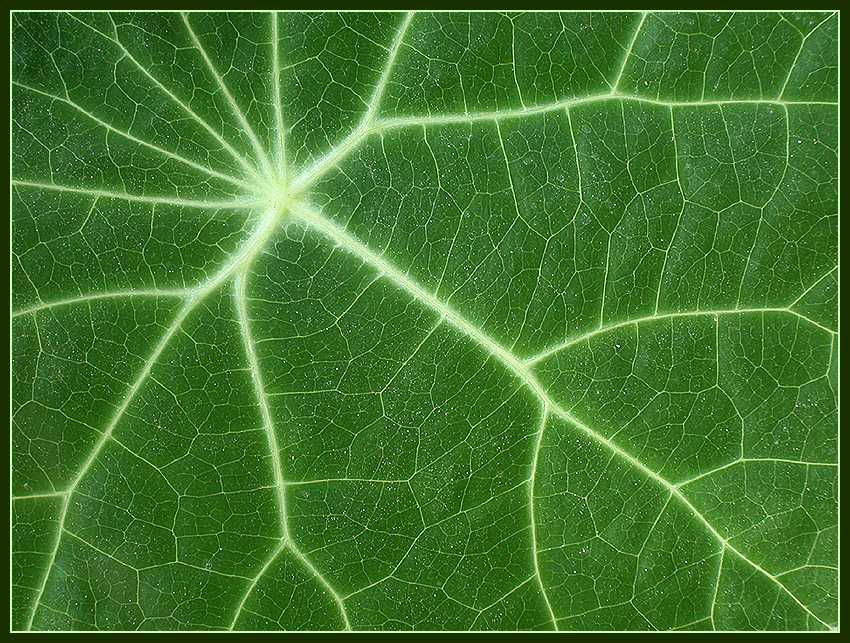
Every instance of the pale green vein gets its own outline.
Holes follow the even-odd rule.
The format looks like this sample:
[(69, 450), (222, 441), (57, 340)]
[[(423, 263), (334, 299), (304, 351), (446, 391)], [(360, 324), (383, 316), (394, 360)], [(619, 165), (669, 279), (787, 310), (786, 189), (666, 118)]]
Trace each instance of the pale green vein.
[[(157, 344), (133, 383), (124, 395), (123, 401), (114, 414), (101, 434), (86, 460), (69, 486), (64, 492), (66, 494), (59, 520), (59, 533), (63, 532), (72, 496), (80, 482), (91, 467), (109, 440), (115, 428), (123, 416), (162, 353), (179, 330), (183, 323), (195, 306), (195, 300), (189, 300), (183, 306)], [(54, 565), (61, 542), (60, 536), (51, 555), (43, 582), (37, 597), (26, 629), (30, 631), (36, 613), (41, 602), (50, 572)]]
[(628, 95), (613, 94), (609, 92), (543, 104), (526, 108), (462, 113), (428, 116), (377, 118), (368, 123), (366, 119), (341, 142), (293, 179), (290, 185), (290, 195), (298, 195), (329, 171), (336, 167), (338, 163), (359, 146), (362, 141), (372, 134), (388, 129), (418, 126), (425, 127), (452, 124), (471, 124), (476, 122), (515, 118), (544, 113), (561, 109), (613, 100), (627, 101), (667, 107), (692, 107), (730, 105), (761, 105), (765, 104), (782, 105), (826, 105), (837, 106), (837, 102), (787, 101), (756, 99), (748, 100), (744, 99), (707, 101), (663, 101)]
[(808, 466), (825, 467), (838, 467), (838, 462), (824, 462), (788, 459), (784, 458), (758, 458), (742, 457), (682, 481), (679, 482), (674, 485), (680, 488), (699, 480), (710, 476), (728, 469), (739, 464), (754, 463), (759, 462)]
[(633, 33), (625, 52), (616, 77), (613, 84), (611, 86), (611, 93), (615, 94), (618, 88), (624, 71), (634, 48), (634, 46), (641, 31), (648, 14), (648, 12), (644, 11)]
[(138, 195), (128, 193), (97, 189), (75, 187), (51, 183), (13, 179), (12, 185), (17, 186), (78, 194), (95, 197), (121, 200), (144, 203), (152, 205), (169, 205), (197, 209), (242, 209), (254, 207), (264, 202), (264, 198), (256, 197), (217, 201), (197, 200), (174, 197)]
[(354, 255), (409, 293), (416, 299), (437, 312), (450, 324), (472, 338), (500, 361), (510, 365), (515, 370), (523, 370), (522, 362), (459, 314), (454, 309), (421, 286), (384, 258), (376, 254), (368, 247), (350, 235), (342, 228), (304, 204), (296, 204), (293, 209), (293, 219), (301, 221), (329, 238), (346, 251)]
[(231, 624), (233, 628), (251, 591), (282, 549), (288, 548), (326, 589), (337, 605), (347, 629), (350, 628), (345, 608), (340, 596), (295, 543), (290, 532), (286, 499), (286, 482), (281, 463), (281, 454), (267, 397), (253, 338), (250, 327), (245, 290), (246, 284), (245, 274), (241, 271), (234, 280), (234, 295), (241, 334), (258, 405), (260, 409), (268, 447), (272, 462), (272, 468), (276, 491), (276, 498), (282, 539), (280, 547), (272, 553), (249, 587), (241, 601)]
[(343, 600), (339, 594), (313, 564), (309, 558), (290, 542), (290, 549), (295, 556), (313, 575), (323, 586), (330, 595), (334, 601), (343, 620), (345, 630), (349, 631), (352, 629)]
[(714, 616), (716, 605), (717, 597), (722, 576), (723, 564), (725, 559), (726, 547), (723, 547), (721, 550), (714, 587), (711, 603), (709, 609), (709, 617), (712, 629), (716, 629)]
[[(149, 377), (154, 365), (188, 316), (203, 299), (216, 288), (251, 262), (278, 227), (278, 222), (283, 213), (282, 207), (276, 203), (263, 217), (248, 240), (232, 260), (207, 281), (189, 293), (183, 305), (145, 363), (139, 374), (125, 395), (122, 402), (101, 434), (85, 462), (67, 489), (59, 523), (60, 534), (64, 526), (72, 495), (111, 437), (116, 427), (145, 381)], [(53, 567), (61, 540), (59, 537), (52, 553), (45, 577), (27, 626), (28, 631), (32, 626), (32, 622), (39, 606), (50, 571)]]
[(333, 483), (358, 483), (381, 484), (408, 484), (415, 474), (408, 478), (402, 479), (385, 479), (363, 478), (354, 477), (314, 479), (297, 481), (286, 481), (284, 485), (289, 486), (315, 485)]
[(65, 497), (66, 493), (61, 491), (60, 492), (38, 493), (33, 494), (12, 496), (12, 501), (23, 501), (36, 499), (55, 498), (60, 498)]
[(626, 101), (663, 107), (694, 108), (709, 106), (742, 105), (756, 106), (761, 105), (822, 105), (837, 106), (838, 102), (792, 101), (783, 101), (764, 99), (740, 99), (700, 101), (663, 101), (638, 96), (607, 93), (601, 93), (582, 97), (571, 98), (524, 108), (437, 115), (423, 115), (377, 119), (372, 130), (378, 130), (414, 126), (428, 126), (446, 124), (460, 124), (521, 117), (544, 113), (561, 109), (611, 101)]
[(285, 183), (287, 174), (286, 145), (286, 130), (284, 122), (281, 92), (282, 88), (280, 77), (280, 55), (279, 17), (277, 11), (272, 11), (271, 15), (272, 61), (272, 86), (275, 120), (277, 135), (275, 139), (275, 155), (280, 175), (279, 179)]
[(816, 280), (808, 287), (790, 304), (789, 303), (789, 308), (794, 306), (800, 302), (803, 298), (823, 281), (838, 270), (837, 266), (828, 271)]
[(164, 290), (151, 290), (140, 289), (136, 290), (113, 291), (87, 294), (74, 297), (40, 303), (11, 312), (13, 318), (36, 313), (48, 309), (86, 303), (100, 300), (142, 298), (180, 298), (189, 296), (192, 291), (188, 289)]
[(743, 314), (776, 313), (792, 315), (833, 335), (837, 332), (826, 327), (798, 312), (784, 307), (764, 307), (762, 308), (747, 308), (687, 311), (664, 313), (629, 319), (598, 327), (591, 331), (582, 333), (569, 338), (558, 344), (550, 347), (526, 359), (526, 364), (533, 365), (577, 344), (588, 341), (595, 337), (624, 327), (663, 320), (704, 316), (725, 316)]
[(263, 426), (272, 463), (272, 469), (276, 492), (276, 498), (281, 536), (286, 541), (290, 540), (286, 502), (285, 481), (281, 464), (280, 451), (268, 402), (250, 325), (246, 302), (245, 287), (246, 278), (244, 273), (239, 273), (234, 280), (234, 297), (244, 349), (247, 359), (257, 403), (260, 409), (263, 422)]
[[(478, 616), (473, 624), (474, 625), (482, 615), (493, 608), (524, 587), (535, 579), (534, 574), (523, 580), (517, 585), (508, 591), (491, 603), (479, 609), (472, 606), (466, 606), (478, 612)], [(555, 628), (557, 631), (557, 626), (555, 623)]]
[[(590, 438), (609, 449), (622, 459), (628, 462), (642, 473), (672, 493), (676, 498), (693, 516), (699, 520), (717, 542), (751, 566), (775, 584), (793, 600), (804, 612), (824, 625), (830, 627), (816, 615), (775, 577), (762, 567), (747, 557), (730, 543), (703, 515), (680, 490), (677, 486), (672, 484), (645, 465), (639, 460), (612, 442), (583, 423), (570, 413), (550, 401), (554, 412), (560, 417), (582, 431)], [(543, 391), (536, 382), (538, 395), (548, 400), (548, 395)]]
[(789, 68), (788, 74), (780, 90), (778, 95), (780, 99), (783, 97), (789, 81), (793, 75), (794, 70), (801, 54), (809, 37), (810, 37), (825, 23), (835, 14), (829, 13), (826, 17), (813, 28), (803, 39), (800, 45), (800, 47), (792, 63)]
[(229, 630), (234, 630), (239, 617), (244, 609), (247, 600), (255, 588), (260, 579), (264, 575), (275, 560), (285, 548), (285, 539), (281, 538), (280, 542), (267, 559), (259, 571), (252, 579), (242, 597), (237, 607), (230, 623)]
[(803, 570), (810, 569), (818, 569), (837, 572), (839, 568), (837, 566), (827, 565), (823, 565), (805, 564), (800, 566), (799, 566), (777, 574), (777, 577), (779, 577)]
[(533, 564), (535, 578), (553, 624), (554, 628), (558, 631), (557, 619), (546, 591), (539, 565), (539, 557), (537, 541), (537, 530), (535, 512), (534, 491), (539, 455), (549, 415), (549, 408), (544, 404), (542, 408), (540, 426), (538, 427), (531, 466), (531, 475), (529, 481), (529, 514)]
[(62, 528), (61, 533), (65, 534), (85, 545), (103, 556), (108, 558), (114, 562), (132, 571), (138, 576), (138, 570), (115, 556), (91, 543), (79, 535), (71, 531), (66, 528)]
[(404, 17), (400, 26), (397, 31), (390, 49), (381, 75), (375, 87), (367, 110), (362, 119), (364, 125), (368, 125), (373, 119), (378, 110), (386, 88), (393, 70), (398, 52), (404, 40), (405, 35), (414, 15), (414, 12), (407, 12)]
[(329, 170), (340, 160), (357, 147), (370, 132), (391, 74), (397, 55), (414, 14), (409, 11), (402, 21), (387, 56), (383, 71), (374, 89), (368, 106), (358, 125), (342, 142), (295, 177), (290, 185), (289, 192), (293, 195), (297, 194), (303, 190)]
[(40, 95), (50, 99), (67, 105), (107, 130), (141, 146), (161, 154), (194, 169), (242, 188), (250, 193), (255, 191), (257, 187), (242, 180), (195, 162), (180, 155), (143, 140), (104, 121), (68, 98), (64, 98), (36, 88), (17, 81), (12, 81), (13, 85), (20, 88)]

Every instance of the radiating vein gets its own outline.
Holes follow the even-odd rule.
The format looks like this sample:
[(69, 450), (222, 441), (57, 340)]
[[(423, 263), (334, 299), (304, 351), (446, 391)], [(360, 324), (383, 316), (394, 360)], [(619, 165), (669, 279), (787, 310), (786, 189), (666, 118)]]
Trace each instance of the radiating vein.
[(591, 331), (580, 333), (542, 351), (526, 359), (527, 365), (532, 365), (554, 355), (575, 345), (589, 340), (595, 337), (624, 327), (657, 321), (672, 319), (706, 316), (727, 316), (741, 314), (776, 313), (794, 316), (831, 334), (837, 333), (793, 309), (782, 307), (763, 307), (761, 308), (747, 308), (683, 311), (657, 314), (628, 319), (618, 322), (600, 326)]
[[(592, 331), (579, 333), (528, 358), (519, 357), (446, 302), (433, 295), (392, 262), (309, 205), (294, 205), (293, 219), (321, 235), (368, 266), (419, 303), (432, 310), (506, 368), (539, 398), (542, 408), (540, 424), (534, 436), (534, 446), (528, 490), (534, 572), (520, 587), (535, 577), (549, 614), (557, 630), (557, 619), (544, 586), (539, 566), (534, 501), (534, 483), (547, 420), (555, 415), (665, 489), (699, 521), (722, 548), (708, 618), (712, 626), (724, 559), (728, 555), (738, 556), (792, 598), (808, 616), (830, 627), (801, 602), (778, 578), (784, 574), (773, 575), (735, 549), (690, 502), (682, 488), (688, 484), (739, 463), (755, 461), (792, 463), (809, 466), (837, 467), (837, 463), (815, 462), (766, 458), (741, 458), (674, 485), (629, 453), (557, 404), (540, 384), (531, 366), (576, 344), (617, 329), (660, 320), (694, 317), (723, 315), (769, 313), (793, 316), (837, 337), (837, 332), (791, 308), (838, 268), (829, 269), (788, 306), (686, 311), (657, 314), (667, 257), (660, 276), (654, 315), (600, 325)], [(54, 307), (122, 297), (183, 297), (186, 301), (160, 340), (68, 489), (53, 493), (18, 496), (12, 500), (46, 497), (64, 497), (57, 540), (27, 626), (30, 630), (57, 555), (62, 534), (80, 538), (64, 529), (72, 495), (110, 438), (120, 420), (159, 357), (194, 307), (212, 290), (232, 279), (233, 295), (246, 358), (271, 455), (282, 540), (251, 581), (236, 610), (231, 625), (232, 630), (251, 593), (278, 556), (287, 551), (297, 558), (334, 599), (347, 629), (351, 628), (342, 598), (290, 537), (286, 505), (286, 487), (323, 481), (286, 482), (275, 431), (247, 309), (246, 271), (280, 227), (287, 205), (275, 199), (254, 230), (226, 264), (196, 288), (167, 291), (148, 289), (98, 293), (36, 304), (12, 313), (13, 318)], [(660, 101), (616, 93), (647, 15), (644, 11), (634, 31), (609, 92), (516, 109), (454, 114), (377, 118), (380, 104), (413, 14), (405, 15), (388, 52), (385, 64), (360, 123), (344, 139), (294, 179), (289, 194), (301, 193), (372, 135), (391, 128), (488, 121), (514, 118), (609, 100), (632, 101), (671, 108), (713, 105), (780, 105), (787, 115), (787, 105), (838, 105), (834, 101), (792, 102), (781, 100), (808, 37), (834, 14), (830, 14), (804, 38), (777, 100)], [(183, 13), (183, 19), (192, 39), (245, 130), (266, 173), (280, 179), (272, 162), (285, 169), (284, 116), (280, 91), (280, 68), (277, 12), (272, 12), (272, 79), (277, 136), (270, 159)], [(149, 203), (201, 208), (225, 208), (248, 207), (271, 201), (267, 193), (253, 199), (216, 202), (129, 195), (123, 193), (14, 180), (13, 185)], [(268, 190), (215, 171), (117, 130), (70, 101), (21, 84), (16, 85), (66, 103), (111, 131), (190, 166), (259, 194)], [(146, 70), (128, 53), (121, 43), (82, 23), (120, 46), (132, 62), (215, 137), (215, 131)], [(257, 176), (250, 162), (218, 139), (248, 173)], [(519, 213), (517, 198), (509, 172), (510, 187)], [(497, 132), (507, 162), (501, 131)], [(367, 480), (371, 482), (406, 482), (397, 480)]]
[(12, 318), (36, 313), (48, 309), (64, 306), (73, 305), (108, 299), (153, 298), (180, 298), (189, 296), (193, 292), (189, 289), (161, 290), (157, 289), (133, 289), (129, 290), (93, 293), (35, 304), (28, 307), (12, 311)]
[(105, 190), (85, 188), (33, 181), (14, 179), (10, 182), (16, 186), (72, 193), (101, 198), (114, 199), (158, 205), (171, 205), (181, 207), (200, 209), (238, 209), (251, 208), (265, 201), (261, 198), (255, 197), (216, 201), (212, 200), (197, 200), (173, 197), (136, 195), (127, 193)]
[(372, 129), (378, 130), (402, 127), (465, 123), (522, 117), (554, 111), (566, 108), (609, 101), (631, 101), (636, 103), (669, 107), (693, 107), (736, 105), (776, 105), (780, 106), (795, 105), (822, 105), (837, 106), (838, 102), (794, 101), (785, 101), (766, 99), (741, 99), (698, 101), (665, 101), (636, 96), (606, 92), (586, 96), (570, 98), (548, 103), (543, 103), (525, 108), (431, 115), (421, 115), (381, 118), (376, 120)]
[(826, 17), (815, 26), (802, 40), (798, 51), (792, 63), (789, 67), (788, 74), (778, 94), (780, 99), (783, 97), (789, 81), (793, 75), (794, 70), (801, 54), (809, 37), (810, 37), (825, 23), (835, 14), (829, 13)]
[(247, 598), (259, 579), (283, 549), (289, 549), (326, 589), (336, 603), (347, 629), (350, 628), (345, 608), (340, 596), (296, 544), (290, 533), (286, 499), (286, 482), (281, 462), (281, 454), (269, 405), (252, 334), (247, 310), (246, 287), (246, 275), (241, 271), (234, 280), (234, 295), (241, 334), (258, 405), (260, 409), (268, 447), (270, 454), (276, 490), (276, 499), (283, 545), (272, 553), (244, 595), (231, 625), (231, 630), (235, 624)]
[(832, 268), (818, 278), (797, 297), (789, 306), (789, 308), (794, 306), (823, 281), (839, 269), (837, 266)]
[(611, 92), (612, 94), (616, 92), (619, 86), (623, 74), (633, 50), (634, 46), (641, 31), (648, 14), (645, 10), (641, 15), (641, 16), (629, 42), (620, 65), (619, 70), (611, 87)]
[(242, 188), (250, 193), (256, 191), (256, 187), (242, 180), (195, 162), (180, 155), (138, 138), (131, 134), (115, 127), (91, 113), (70, 99), (61, 97), (25, 84), (18, 81), (12, 81), (13, 86), (41, 95), (45, 97), (65, 104), (109, 131), (137, 144), (147, 148), (199, 171)]
[(287, 174), (286, 145), (286, 131), (284, 121), (281, 93), (282, 89), (280, 74), (280, 54), (279, 17), (277, 11), (271, 11), (272, 61), (272, 87), (276, 129), (275, 146), (275, 156), (281, 180), (285, 181)]
[(710, 476), (739, 464), (751, 462), (760, 462), (790, 464), (796, 465), (822, 467), (838, 467), (838, 462), (824, 462), (800, 460), (796, 460), (784, 458), (757, 458), (742, 457), (737, 459), (676, 483), (676, 486), (680, 488), (699, 480)]
[(386, 59), (382, 73), (375, 87), (367, 110), (362, 119), (361, 126), (370, 123), (373, 119), (379, 108), (387, 85), (391, 76), (398, 52), (404, 40), (405, 35), (414, 15), (414, 12), (407, 12), (404, 17), (395, 37)]
[(290, 186), (290, 194), (296, 194), (320, 177), (361, 143), (365, 136), (369, 133), (380, 105), (383, 95), (390, 78), (395, 60), (413, 16), (413, 12), (408, 12), (403, 19), (388, 53), (382, 73), (374, 89), (367, 109), (356, 128), (349, 133), (342, 142), (333, 148), (294, 178)]
[(531, 476), (528, 483), (529, 489), (529, 515), (532, 545), (532, 552), (534, 572), (537, 583), (555, 630), (558, 630), (557, 618), (551, 605), (540, 570), (537, 537), (537, 532), (535, 512), (534, 490), (538, 465), (538, 461), (546, 426), (549, 416), (549, 407), (544, 404), (542, 410), (540, 424), (537, 430), (531, 466)]
[(290, 541), (286, 503), (286, 484), (282, 469), (280, 451), (277, 439), (253, 339), (246, 305), (245, 284), (246, 279), (245, 272), (240, 272), (234, 280), (234, 296), (242, 339), (257, 402), (261, 412), (263, 427), (272, 463), (273, 478), (275, 483), (277, 505), (281, 535), (285, 541)]
[(583, 105), (613, 100), (628, 101), (670, 107), (694, 107), (718, 105), (824, 105), (837, 106), (837, 102), (786, 101), (759, 99), (747, 100), (683, 101), (664, 101), (606, 92), (588, 96), (568, 99), (524, 108), (436, 115), (429, 115), (377, 118), (369, 122), (363, 122), (342, 141), (293, 179), (290, 185), (290, 193), (294, 195), (301, 193), (310, 185), (336, 166), (343, 159), (354, 150), (370, 135), (383, 130), (415, 126), (424, 127), (451, 124), (473, 123), (481, 121), (490, 121), (528, 116)]

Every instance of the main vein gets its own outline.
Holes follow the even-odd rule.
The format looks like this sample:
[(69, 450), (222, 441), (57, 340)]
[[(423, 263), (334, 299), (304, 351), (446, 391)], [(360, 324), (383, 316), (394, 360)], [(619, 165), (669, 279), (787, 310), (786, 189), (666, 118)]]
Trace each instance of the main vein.
[(234, 296), (244, 349), (263, 422), (263, 426), (272, 463), (273, 477), (275, 482), (277, 506), (281, 533), (281, 545), (273, 551), (246, 590), (233, 617), (230, 630), (234, 628), (249, 596), (260, 579), (279, 555), (288, 549), (312, 574), (325, 588), (335, 602), (346, 628), (350, 630), (350, 625), (342, 598), (329, 582), (316, 568), (306, 554), (302, 552), (290, 533), (286, 500), (287, 486), (281, 462), (281, 453), (277, 438), (253, 338), (247, 309), (246, 286), (246, 275), (244, 269), (234, 278)]

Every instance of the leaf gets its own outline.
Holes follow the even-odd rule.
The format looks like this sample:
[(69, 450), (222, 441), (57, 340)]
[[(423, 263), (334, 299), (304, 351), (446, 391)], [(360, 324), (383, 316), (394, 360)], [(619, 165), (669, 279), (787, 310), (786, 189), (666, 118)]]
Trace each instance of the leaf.
[(305, 629), (821, 630), (837, 627), (838, 143), (837, 15), (833, 13), (377, 13), (18, 13), (13, 15), (13, 428), (13, 628), (98, 630)]

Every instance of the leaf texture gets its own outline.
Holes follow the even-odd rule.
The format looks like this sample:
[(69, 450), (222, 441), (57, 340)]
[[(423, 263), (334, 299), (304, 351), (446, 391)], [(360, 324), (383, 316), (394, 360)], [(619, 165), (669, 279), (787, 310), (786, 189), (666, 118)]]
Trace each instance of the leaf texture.
[(13, 15), (12, 627), (21, 630), (830, 630), (838, 627), (838, 19), (835, 13), (17, 13)]

